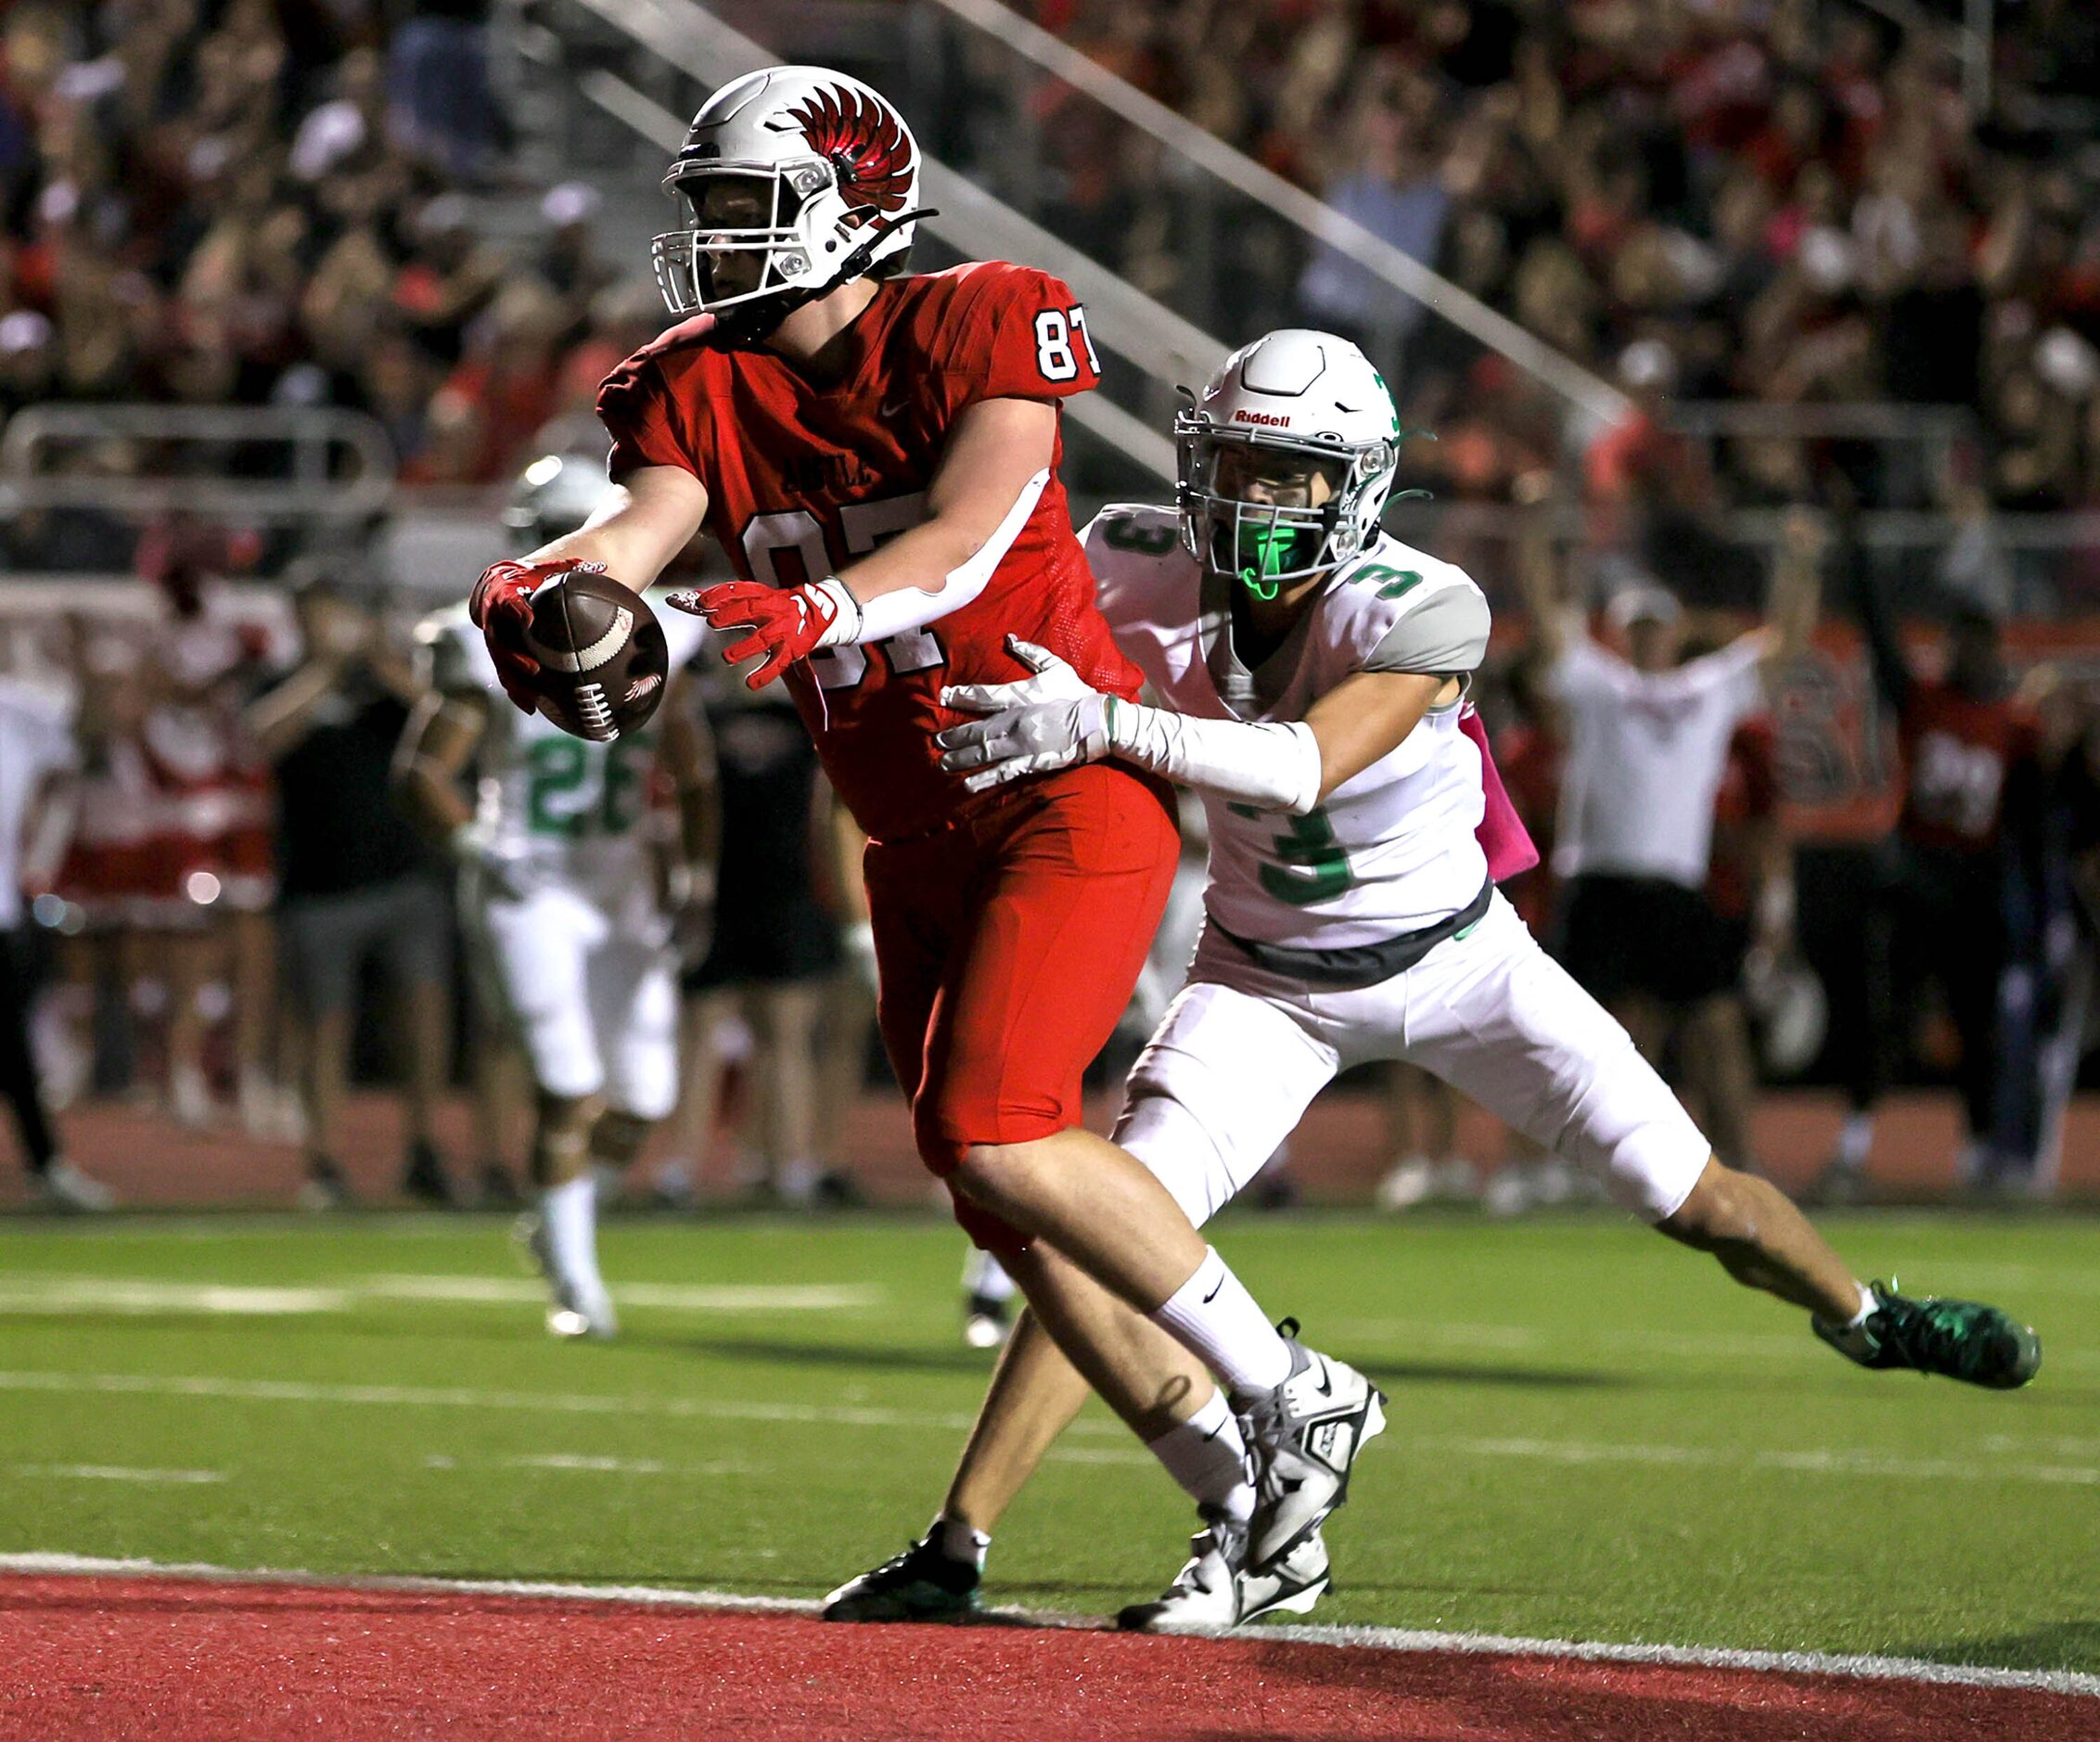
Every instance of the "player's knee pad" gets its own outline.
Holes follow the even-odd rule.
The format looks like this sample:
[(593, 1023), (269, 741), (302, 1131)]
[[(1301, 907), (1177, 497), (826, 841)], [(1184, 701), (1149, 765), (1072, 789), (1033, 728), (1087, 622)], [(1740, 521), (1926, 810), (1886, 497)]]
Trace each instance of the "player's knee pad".
[(543, 1092), (539, 1097), (531, 1159), (534, 1182), (543, 1185), (559, 1184), (581, 1175), (591, 1149), (593, 1127), (599, 1113), (595, 1103), (588, 1097), (567, 1097)]
[(1226, 1204), (1238, 1190), (1229, 1164), (1201, 1121), (1172, 1094), (1147, 1093), (1133, 1080), (1131, 1095), (1112, 1138), (1148, 1169), (1175, 1199), (1192, 1224), (1199, 1227)]
[(589, 1148), (594, 1159), (609, 1166), (624, 1169), (635, 1160), (657, 1121), (616, 1108), (608, 1108), (600, 1114), (591, 1128)]

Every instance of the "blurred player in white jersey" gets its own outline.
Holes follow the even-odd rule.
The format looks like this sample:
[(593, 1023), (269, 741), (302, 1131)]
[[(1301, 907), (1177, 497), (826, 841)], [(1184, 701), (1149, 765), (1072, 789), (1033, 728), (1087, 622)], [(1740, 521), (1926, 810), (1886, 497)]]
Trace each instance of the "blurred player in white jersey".
[[(417, 632), (430, 653), (430, 686), (406, 729), (396, 772), (418, 816), (458, 857), (469, 939), (529, 1059), (537, 1096), (532, 1166), (539, 1214), (531, 1245), (550, 1287), (549, 1328), (557, 1335), (609, 1337), (617, 1326), (596, 1259), (594, 1167), (624, 1168), (677, 1099), (678, 958), (703, 950), (711, 911), (716, 849), (711, 755), (693, 701), (677, 681), (649, 726), (599, 745), (507, 706), (482, 637), (460, 608), (433, 614)], [(602, 467), (575, 457), (545, 456), (528, 468), (506, 521), (525, 549), (580, 525), (603, 487)], [(673, 674), (698, 648), (706, 628), (689, 615), (663, 613)], [(659, 788), (668, 788), (674, 813), (651, 804)], [(471, 762), (480, 772), (471, 794), (462, 779)]]
[[(945, 703), (994, 717), (942, 732), (946, 764), (980, 787), (1108, 756), (1166, 773), (1201, 794), (1210, 823), (1208, 921), (1189, 977), (1132, 1073), (1114, 1139), (1153, 1172), (1198, 1226), (1241, 1190), (1340, 1070), (1397, 1059), (1419, 1065), (1602, 1178), (1618, 1200), (1677, 1240), (1714, 1255), (1735, 1279), (1809, 1310), (1822, 1337), (1862, 1365), (1914, 1367), (2002, 1389), (2025, 1383), (2040, 1364), (2034, 1334), (1987, 1306), (1906, 1299), (1862, 1282), (1769, 1183), (1726, 1169), (1620, 1025), (1544, 954), (1490, 877), (1503, 852), (1479, 735), (1465, 700), (1491, 627), (1485, 596), (1463, 572), (1379, 532), (1401, 429), (1384, 382), (1352, 344), (1323, 333), (1286, 329), (1234, 353), (1182, 418), (1180, 508), (1109, 507), (1084, 535), (1104, 616), (1163, 708), (1100, 696), (1039, 647), (1015, 649), (1039, 674), (1019, 684), (948, 688)], [(1202, 1525), (1190, 1560), (1161, 1598), (1123, 1610), (1124, 1627), (1199, 1631), (1312, 1607), (1329, 1579), (1317, 1527), (1266, 1557), (1248, 1543), (1255, 1504), (1235, 1417), (1198, 1364), (1146, 1321), (1118, 1307), (1127, 1357), (1102, 1393), (1197, 1502)], [(922, 1543), (832, 1594), (826, 1614), (843, 1620), (960, 1613), (972, 1606), (991, 1527), (1083, 1399), (1086, 1386), (1033, 1323), (1037, 1310), (1090, 1315), (1108, 1297), (1070, 1272), (1025, 1313), (1009, 1342), (943, 1510)]]

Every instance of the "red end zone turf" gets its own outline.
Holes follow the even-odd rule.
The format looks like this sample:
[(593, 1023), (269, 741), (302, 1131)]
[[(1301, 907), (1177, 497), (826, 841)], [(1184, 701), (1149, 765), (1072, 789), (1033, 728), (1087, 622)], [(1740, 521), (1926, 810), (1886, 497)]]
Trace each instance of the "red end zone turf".
[(0, 1577), (0, 1736), (49, 1738), (486, 1737), (513, 1741), (636, 1736), (818, 1738), (854, 1742), (943, 1736), (1027, 1739), (1278, 1737), (1299, 1742), (1463, 1738), (1466, 1741), (1909, 1742), (1945, 1737), (2046, 1742), (2100, 1737), (2100, 1700), (2026, 1689), (1306, 1645), (1249, 1638), (1212, 1641), (1158, 1639), (1069, 1629), (830, 1626), (800, 1615), (726, 1614), (620, 1604), (183, 1580), (176, 1578)]

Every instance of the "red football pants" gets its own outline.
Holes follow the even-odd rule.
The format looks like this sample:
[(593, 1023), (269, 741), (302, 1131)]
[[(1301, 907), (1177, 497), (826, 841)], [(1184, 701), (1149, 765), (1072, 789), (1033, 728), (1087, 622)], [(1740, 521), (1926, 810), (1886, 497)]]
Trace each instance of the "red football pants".
[[(1094, 764), (1031, 782), (935, 833), (899, 842), (870, 842), (864, 860), (879, 980), (878, 1021), (889, 1059), (912, 1105), (916, 1148), (930, 1172), (945, 1179), (973, 1145), (1018, 1143), (1044, 1137), (1081, 1123), (1082, 1073), (1114, 1031), (1153, 940), (1180, 856), (1171, 788), (1110, 764)], [(980, 1247), (1009, 1253), (1026, 1247), (1025, 1236), (957, 1196), (955, 1218)]]

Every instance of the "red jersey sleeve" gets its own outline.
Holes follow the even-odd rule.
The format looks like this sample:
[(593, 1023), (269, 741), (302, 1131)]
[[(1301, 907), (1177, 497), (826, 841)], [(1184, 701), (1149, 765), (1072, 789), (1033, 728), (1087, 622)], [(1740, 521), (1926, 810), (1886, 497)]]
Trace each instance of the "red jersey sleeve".
[(673, 393), (668, 372), (674, 367), (685, 377), (694, 377), (696, 357), (712, 324), (711, 317), (701, 316), (672, 328), (639, 350), (605, 378), (596, 394), (595, 410), (612, 442), (607, 474), (615, 480), (626, 472), (647, 466), (675, 466), (702, 476), (705, 396), (692, 391), (698, 380), (687, 379), (685, 392)]
[(979, 400), (1002, 397), (1062, 398), (1098, 387), (1102, 374), (1082, 304), (1063, 281), (1033, 268), (987, 262), (967, 277), (945, 323), (938, 363), (950, 416)]

